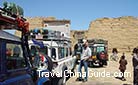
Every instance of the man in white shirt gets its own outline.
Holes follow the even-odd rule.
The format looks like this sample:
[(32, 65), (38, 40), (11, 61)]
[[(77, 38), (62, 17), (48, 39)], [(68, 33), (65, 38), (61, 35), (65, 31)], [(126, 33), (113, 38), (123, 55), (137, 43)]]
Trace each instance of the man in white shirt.
[[(81, 56), (78, 70), (80, 74), (78, 80), (81, 81), (82, 80), (85, 82), (88, 80), (88, 69), (87, 60), (91, 55), (91, 50), (88, 45), (88, 41), (84, 39), (83, 40), (83, 48)], [(81, 72), (82, 66), (84, 66), (85, 72), (86, 74), (84, 75), (86, 75), (84, 79), (84, 80), (82, 78), (82, 70)]]

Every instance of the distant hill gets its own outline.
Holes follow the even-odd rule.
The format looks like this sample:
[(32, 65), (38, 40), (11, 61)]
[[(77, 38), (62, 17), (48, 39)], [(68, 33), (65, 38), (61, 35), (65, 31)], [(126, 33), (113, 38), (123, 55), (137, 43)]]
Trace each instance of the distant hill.
[(121, 52), (132, 51), (133, 48), (137, 46), (138, 46), (138, 19), (137, 17), (127, 16), (122, 16), (124, 17), (112, 18), (103, 17), (105, 18), (96, 19), (95, 21), (90, 22), (88, 30), (86, 30), (86, 37), (89, 38), (96, 38), (108, 40), (109, 47), (109, 51), (111, 51), (112, 48), (116, 48)]

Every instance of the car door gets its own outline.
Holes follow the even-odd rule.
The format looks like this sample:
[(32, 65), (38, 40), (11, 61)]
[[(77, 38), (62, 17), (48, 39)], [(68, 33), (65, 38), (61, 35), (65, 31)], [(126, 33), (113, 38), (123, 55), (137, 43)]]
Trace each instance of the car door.
[[(4, 43), (5, 42), (2, 47), (6, 47), (6, 49), (1, 49), (3, 50), (2, 52), (3, 56), (2, 56), (4, 61), (2, 61), (6, 64), (3, 64), (5, 68), (3, 68), (3, 78), (2, 76), (3, 80), (0, 83), (0, 85), (33, 85), (33, 83), (31, 75), (29, 73), (29, 69), (27, 64), (26, 59), (24, 56), (25, 52), (24, 54), (22, 47), (21, 42), (17, 42), (7, 41), (5, 39)], [(7, 49), (9, 49), (12, 51), (8, 53), (7, 51), (6, 53)]]

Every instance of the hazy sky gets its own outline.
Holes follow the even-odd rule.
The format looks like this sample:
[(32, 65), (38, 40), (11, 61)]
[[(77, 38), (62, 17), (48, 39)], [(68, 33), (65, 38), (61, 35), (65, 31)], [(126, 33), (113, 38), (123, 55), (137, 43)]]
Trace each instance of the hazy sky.
[(137, 17), (138, 15), (138, 0), (1, 0), (0, 5), (1, 7), (3, 1), (13, 2), (19, 5), (23, 8), (24, 8), (25, 16), (29, 17), (40, 16), (48, 17), (49, 16), (53, 16), (57, 18), (58, 19), (64, 19), (71, 20), (71, 29), (76, 29), (81, 30), (88, 29), (90, 22), (98, 18), (107, 17), (113, 17), (128, 16), (132, 16)]

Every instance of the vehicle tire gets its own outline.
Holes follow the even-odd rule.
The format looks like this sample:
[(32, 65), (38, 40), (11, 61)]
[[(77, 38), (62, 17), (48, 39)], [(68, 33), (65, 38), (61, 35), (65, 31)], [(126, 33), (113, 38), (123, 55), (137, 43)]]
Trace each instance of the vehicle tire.
[(48, 70), (51, 71), (52, 71), (53, 65), (52, 59), (48, 56), (46, 56), (46, 58), (48, 62)]
[(107, 66), (107, 61), (105, 61), (105, 65)]
[[(68, 69), (67, 68), (66, 66), (63, 66), (62, 70), (63, 74), (62, 72), (62, 77), (59, 79), (58, 84), (59, 85), (66, 85), (66, 81), (67, 79), (65, 75), (64, 77), (64, 72), (64, 71)], [(66, 75), (67, 75), (67, 73), (65, 74)]]

